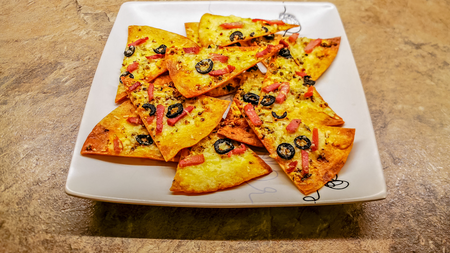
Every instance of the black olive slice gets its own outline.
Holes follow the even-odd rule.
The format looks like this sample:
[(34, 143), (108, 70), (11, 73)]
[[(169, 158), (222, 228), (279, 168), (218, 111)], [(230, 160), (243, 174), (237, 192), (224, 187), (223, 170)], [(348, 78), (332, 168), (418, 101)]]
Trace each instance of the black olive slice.
[(269, 95), (265, 95), (261, 101), (260, 104), (264, 106), (268, 106), (272, 105), (275, 101), (276, 100), (275, 96)]
[(312, 86), (310, 85), (315, 85), (315, 81), (309, 79), (312, 78), (308, 75), (306, 76), (304, 76), (304, 83), (305, 87), (307, 85)]
[(132, 75), (131, 73), (127, 71), (128, 72), (126, 72), (122, 74), (121, 75), (119, 78), (120, 83), (123, 83), (121, 79), (122, 76), (129, 76), (129, 77), (134, 79), (133, 73)]
[(294, 139), (294, 143), (297, 148), (304, 150), (309, 149), (311, 146), (311, 142), (306, 136), (300, 135), (302, 136), (299, 136)]
[(249, 93), (251, 92), (247, 93), (243, 96), (243, 97), (244, 102), (250, 103), (256, 105), (258, 105), (259, 101), (259, 96), (253, 93)]
[(158, 48), (152, 50), (157, 54), (165, 54), (166, 52), (167, 46), (163, 44), (158, 47)]
[(149, 116), (151, 116), (155, 114), (156, 112), (156, 107), (154, 105), (147, 103), (146, 103), (142, 105), (143, 108), (147, 110), (151, 109), (150, 110)]
[(255, 33), (256, 32), (252, 32), (252, 34), (251, 32), (249, 36), (251, 37), (254, 37)]
[(283, 57), (287, 59), (292, 58), (292, 56), (289, 49), (287, 48), (282, 48), (279, 52), (278, 54)]
[(230, 139), (219, 139), (214, 143), (214, 147), (215, 151), (219, 154), (223, 154), (227, 153), (232, 150), (234, 149), (234, 145), (232, 143)]
[(125, 51), (124, 50), (124, 55), (127, 57), (129, 57), (133, 55), (135, 51), (135, 46), (131, 45), (132, 46), (127, 47)]
[(287, 112), (286, 111), (280, 116), (279, 117), (276, 113), (272, 111), (272, 115), (274, 118), (281, 119), (285, 118), (287, 116)]
[(247, 71), (255, 71), (259, 69), (257, 65), (254, 65), (254, 66), (248, 69)]
[(169, 118), (174, 118), (179, 115), (183, 112), (183, 105), (180, 103), (175, 103), (177, 104), (170, 105), (168, 108), (168, 112), (166, 113), (166, 117)]
[(291, 144), (285, 143), (281, 143), (277, 148), (277, 154), (282, 158), (288, 160), (293, 158), (295, 154), (295, 149)]
[(263, 26), (262, 29), (266, 32), (270, 31), (269, 30), (268, 28)]
[(137, 135), (136, 138), (137, 142), (141, 145), (147, 146), (153, 144), (154, 142), (150, 135)]
[(269, 40), (273, 40), (275, 37), (275, 35), (273, 34), (269, 34), (271, 35), (262, 36), (266, 39)]
[(232, 33), (229, 38), (230, 38), (230, 42), (231, 40), (232, 42), (236, 40), (236, 41), (239, 40), (243, 40), (245, 38), (242, 33), (243, 32), (237, 31), (236, 31)]
[(210, 59), (204, 59), (197, 63), (195, 67), (198, 73), (202, 74), (206, 74), (210, 72), (213, 68), (213, 61)]

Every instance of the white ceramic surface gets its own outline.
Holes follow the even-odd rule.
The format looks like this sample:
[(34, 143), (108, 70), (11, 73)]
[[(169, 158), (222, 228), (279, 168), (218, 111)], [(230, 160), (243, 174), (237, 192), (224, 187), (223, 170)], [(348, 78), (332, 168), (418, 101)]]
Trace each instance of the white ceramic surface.
[[(203, 207), (258, 207), (316, 205), (338, 204), (382, 199), (386, 197), (386, 187), (372, 124), (363, 89), (347, 37), (336, 7), (331, 3), (261, 2), (130, 2), (122, 5), (101, 57), (92, 85), (81, 124), (66, 184), (66, 192), (71, 195), (103, 201), (123, 203), (168, 206)], [(294, 15), (302, 24), (301, 37), (328, 38), (341, 36), (341, 46), (334, 62), (316, 84), (316, 88), (332, 109), (346, 121), (344, 127), (357, 128), (354, 145), (346, 164), (338, 175), (338, 180), (331, 182), (317, 192), (308, 196), (301, 194), (272, 159), (263, 154), (263, 158), (275, 170), (269, 175), (234, 188), (209, 194), (193, 195), (174, 194), (169, 191), (176, 169), (176, 164), (151, 161), (144, 159), (133, 159), (109, 157), (81, 156), (80, 151), (85, 139), (96, 124), (117, 106), (114, 102), (127, 36), (127, 26), (132, 25), (147, 25), (185, 35), (184, 22), (198, 22), (204, 13), (267, 19), (279, 19), (279, 15), (285, 12)]]

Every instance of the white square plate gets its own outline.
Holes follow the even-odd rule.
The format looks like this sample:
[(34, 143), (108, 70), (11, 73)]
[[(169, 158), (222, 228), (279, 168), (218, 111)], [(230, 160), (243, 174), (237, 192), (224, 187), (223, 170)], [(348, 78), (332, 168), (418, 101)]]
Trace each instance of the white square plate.
[[(66, 192), (71, 195), (103, 201), (123, 203), (168, 206), (201, 207), (258, 207), (338, 204), (383, 199), (386, 195), (386, 187), (370, 115), (361, 82), (344, 28), (336, 8), (332, 3), (265, 2), (130, 2), (122, 5), (101, 57), (92, 85), (82, 120), (66, 184)], [(114, 102), (129, 25), (146, 25), (185, 35), (184, 22), (198, 22), (204, 13), (267, 19), (279, 19), (279, 15), (286, 12), (293, 15), (300, 21), (302, 28), (299, 36), (314, 38), (329, 38), (341, 36), (341, 45), (337, 56), (333, 63), (316, 84), (316, 88), (337, 114), (346, 121), (345, 127), (356, 128), (355, 142), (347, 162), (339, 174), (339, 178), (329, 183), (319, 191), (309, 196), (302, 195), (286, 176), (280, 167), (272, 159), (264, 154), (263, 158), (274, 170), (271, 174), (231, 189), (209, 194), (197, 195), (174, 194), (169, 191), (176, 169), (176, 164), (151, 161), (146, 159), (133, 159), (109, 157), (81, 156), (80, 150), (88, 134), (101, 119), (118, 106)]]

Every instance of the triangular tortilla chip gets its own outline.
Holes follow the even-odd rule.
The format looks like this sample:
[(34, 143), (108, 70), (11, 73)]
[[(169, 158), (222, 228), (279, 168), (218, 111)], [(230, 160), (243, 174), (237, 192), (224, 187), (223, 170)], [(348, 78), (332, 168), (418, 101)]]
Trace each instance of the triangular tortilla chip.
[(194, 42), (198, 44), (200, 44), (199, 41), (198, 30), (199, 22), (187, 22), (189, 23), (185, 23), (185, 25), (186, 37)]
[(266, 36), (281, 31), (287, 30), (299, 26), (297, 25), (286, 24), (282, 21), (278, 20), (272, 21), (259, 19), (243, 18), (231, 15), (232, 16), (222, 16), (206, 13), (201, 18), (198, 29), (200, 44), (205, 47), (211, 45), (226, 46), (237, 42), (246, 41), (259, 37)]
[[(214, 131), (212, 133), (190, 149), (182, 150), (181, 155), (182, 157), (178, 165), (176, 174), (174, 178), (172, 186), (170, 190), (175, 192), (192, 193), (202, 193), (213, 192), (233, 187), (258, 177), (272, 173), (271, 167), (264, 162), (258, 155), (247, 147), (241, 154), (233, 154), (234, 151), (243, 147), (236, 142), (230, 141), (235, 149), (223, 154), (218, 154), (214, 148), (216, 141), (225, 139)], [(196, 156), (201, 156), (204, 160), (202, 164), (183, 166), (182, 160), (187, 159), (184, 161)]]
[(230, 107), (230, 109), (225, 120), (221, 124), (218, 133), (227, 137), (228, 138), (250, 145), (258, 147), (264, 147), (264, 146), (250, 127), (234, 101), (233, 101)]
[(198, 48), (195, 52), (186, 50), (186, 48), (171, 48), (166, 54), (167, 67), (174, 83), (179, 92), (188, 98), (203, 94), (225, 83), (230, 79), (235, 77), (247, 69), (250, 68), (266, 58), (276, 53), (283, 45), (274, 46), (270, 45), (266, 48), (256, 47), (228, 47), (206, 48)]
[[(220, 122), (230, 102), (215, 98), (204, 96), (188, 99), (182, 96), (176, 89), (170, 77), (168, 75), (159, 77), (151, 84), (144, 82), (137, 82), (130, 78), (124, 77), (123, 82), (128, 89), (128, 95), (133, 103), (137, 107), (137, 111), (145, 125), (151, 134), (166, 161), (172, 159), (181, 149), (192, 146), (208, 135)], [(177, 108), (176, 104), (182, 105), (182, 110), (185, 116), (172, 125), (169, 125), (174, 118), (168, 118), (169, 107)], [(162, 125), (158, 125), (158, 112), (152, 114), (152, 107), (158, 109), (158, 107), (163, 108), (161, 116)], [(153, 99), (149, 102), (149, 90), (153, 95)], [(190, 108), (194, 109), (189, 112), (185, 112)], [(156, 130), (161, 126), (163, 131)]]
[[(127, 100), (104, 118), (97, 124), (87, 138), (81, 150), (81, 154), (86, 155), (91, 155), (89, 154), (127, 157), (147, 158), (165, 161), (159, 150), (153, 141), (144, 125), (135, 111), (135, 108), (131, 102)], [(178, 161), (178, 156), (177, 159), (173, 159), (172, 161)]]
[[(351, 129), (327, 127), (334, 121), (340, 119), (326, 104), (311, 85), (310, 97), (306, 92), (301, 81), (287, 72), (282, 75), (278, 72), (278, 76), (286, 76), (291, 77), (290, 90), (283, 99), (270, 104), (264, 96), (271, 95), (275, 100), (283, 91), (283, 85), (278, 89), (268, 92), (263, 92), (264, 88), (259, 82), (244, 81), (239, 89), (234, 100), (250, 126), (269, 152), (271, 157), (277, 161), (289, 177), (303, 194), (307, 195), (319, 189), (337, 173), (343, 167), (352, 147), (355, 130)], [(250, 93), (259, 96), (260, 100), (255, 101), (253, 105), (248, 98)], [(282, 65), (278, 65), (277, 71), (285, 71)], [(262, 103), (263, 98), (267, 102)]]
[[(306, 38), (298, 38), (294, 41), (290, 40), (287, 38), (283, 39), (289, 44), (289, 49), (292, 56), (296, 61), (299, 65), (298, 67), (299, 71), (303, 72), (309, 76), (311, 80), (317, 81), (320, 76), (327, 70), (335, 58), (339, 49), (340, 43), (340, 37), (333, 38), (329, 39), (316, 39)], [(316, 41), (316, 46), (314, 46), (310, 52), (305, 52), (305, 48), (307, 48), (309, 44), (313, 45)]]
[[(183, 36), (160, 29), (147, 26), (128, 26), (128, 36), (127, 45), (124, 52), (124, 58), (121, 70), (121, 76), (131, 76), (138, 81), (143, 80), (150, 81), (167, 71), (164, 55), (165, 51), (164, 47), (169, 48), (173, 46), (186, 47), (194, 47), (198, 45), (196, 43)], [(123, 101), (127, 96), (126, 89), (120, 81), (118, 88), (115, 101), (117, 103)]]
[[(277, 83), (281, 84), (285, 83), (289, 83), (290, 89), (290, 93), (298, 96), (294, 103), (298, 107), (300, 102), (304, 109), (316, 111), (315, 120), (319, 122), (323, 125), (332, 126), (338, 126), (345, 123), (343, 119), (335, 113), (323, 99), (313, 86), (315, 82), (307, 79), (307, 76), (303, 77), (297, 73), (301, 70), (299, 70), (296, 61), (291, 57), (284, 57), (279, 55), (279, 54), (271, 59), (262, 87), (258, 87), (263, 89)], [(280, 88), (273, 91), (264, 93), (264, 95), (268, 95), (277, 96)], [(308, 89), (313, 94), (311, 97), (304, 96), (308, 93)], [(284, 112), (276, 112), (280, 114)]]

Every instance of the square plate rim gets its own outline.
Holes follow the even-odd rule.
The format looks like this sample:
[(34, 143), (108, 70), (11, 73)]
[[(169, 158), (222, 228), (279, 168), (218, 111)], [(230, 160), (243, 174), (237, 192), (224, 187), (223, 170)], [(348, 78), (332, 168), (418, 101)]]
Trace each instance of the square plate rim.
[[(354, 198), (344, 198), (334, 201), (302, 203), (296, 202), (277, 203), (265, 202), (258, 202), (256, 205), (252, 203), (247, 204), (221, 203), (193, 202), (183, 202), (161, 201), (102, 196), (72, 190), (69, 186), (70, 177), (73, 170), (73, 162), (78, 154), (75, 149), (72, 158), (65, 187), (66, 194), (73, 196), (95, 200), (117, 203), (149, 205), (166, 206), (189, 207), (214, 208), (259, 207), (301, 206), (343, 204), (359, 202), (380, 200), (386, 198), (387, 193), (383, 170), (380, 166), (382, 181), (383, 183), (379, 192), (370, 196)], [(342, 24), (337, 8), (333, 3), (323, 2), (318, 3), (314, 2), (265, 2), (240, 1), (218, 2), (210, 2), (195, 1), (191, 2), (181, 1), (179, 2), (127, 2), (122, 4), (111, 32), (112, 33), (116, 24), (117, 19), (120, 15), (123, 9), (136, 5), (174, 5), (193, 4), (224, 5), (232, 4), (249, 5), (257, 4), (270, 5), (278, 5), (282, 4), (287, 5), (313, 5), (317, 6), (326, 5), (330, 6), (335, 9), (339, 16), (339, 20)], [(379, 154), (372, 123), (369, 116), (370, 124), (372, 127), (371, 132), (375, 141), (375, 154), (381, 166)], [(77, 143), (74, 145), (77, 146), (79, 135), (88, 109), (86, 105), (83, 115), (77, 137)], [(92, 86), (96, 77), (94, 76), (88, 98), (87, 102), (91, 99), (91, 95), (93, 95)], [(105, 50), (104, 48), (95, 75), (97, 75)], [(368, 112), (368, 107), (364, 92), (362, 94)], [(358, 72), (357, 75), (362, 89), (362, 85)], [(346, 38), (345, 30), (341, 36)], [(354, 61), (353, 55), (350, 49), (351, 58)], [(105, 47), (108, 43), (108, 40)]]

